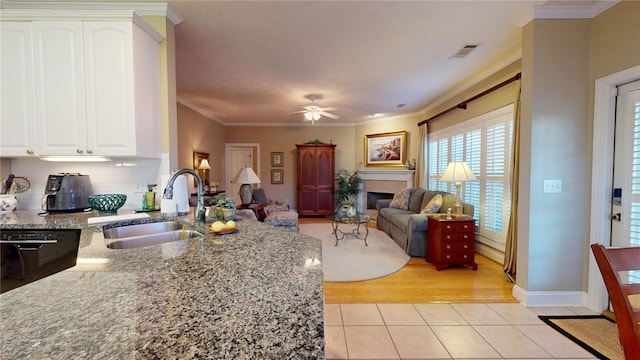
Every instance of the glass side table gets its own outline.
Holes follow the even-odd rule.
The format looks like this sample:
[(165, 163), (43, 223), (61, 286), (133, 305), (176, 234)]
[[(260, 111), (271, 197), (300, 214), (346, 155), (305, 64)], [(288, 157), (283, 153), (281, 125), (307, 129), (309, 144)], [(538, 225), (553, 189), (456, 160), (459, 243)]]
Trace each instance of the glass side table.
[[(339, 240), (343, 239), (347, 235), (353, 235), (356, 239), (364, 240), (365, 246), (369, 246), (368, 245), (366, 240), (369, 232), (367, 224), (371, 219), (371, 215), (360, 213), (353, 217), (341, 216), (340, 217), (338, 213), (334, 213), (327, 216), (331, 221), (332, 225), (333, 233), (336, 239), (335, 246), (337, 246)], [(349, 225), (354, 226), (350, 232), (346, 232), (342, 230), (337, 227), (341, 224)], [(363, 235), (360, 231), (360, 226), (364, 223), (364, 232)]]

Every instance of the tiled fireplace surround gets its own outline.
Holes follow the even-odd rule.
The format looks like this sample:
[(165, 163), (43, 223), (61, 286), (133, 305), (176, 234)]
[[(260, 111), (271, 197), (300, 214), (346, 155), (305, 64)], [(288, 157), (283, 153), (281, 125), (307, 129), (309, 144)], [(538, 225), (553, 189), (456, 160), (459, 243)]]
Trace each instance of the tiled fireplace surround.
[[(367, 169), (363, 170), (358, 170), (358, 174), (363, 180), (361, 187), (361, 191), (358, 198), (358, 207), (360, 212), (367, 212), (367, 200), (369, 192), (393, 194), (398, 190), (414, 187), (414, 170), (381, 170), (374, 170)], [(374, 213), (376, 211), (374, 210), (368, 212)]]

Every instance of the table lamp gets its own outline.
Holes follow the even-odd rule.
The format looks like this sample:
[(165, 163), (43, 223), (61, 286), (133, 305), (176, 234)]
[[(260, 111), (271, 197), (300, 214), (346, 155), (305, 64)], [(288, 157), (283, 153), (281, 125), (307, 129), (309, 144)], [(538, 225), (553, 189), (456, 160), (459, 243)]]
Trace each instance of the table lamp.
[(243, 206), (247, 206), (251, 203), (252, 197), (252, 184), (257, 183), (261, 183), (260, 179), (253, 170), (249, 167), (244, 167), (240, 171), (232, 181), (234, 183), (242, 184), (239, 189), (239, 193)]
[(460, 215), (462, 214), (462, 205), (460, 201), (460, 189), (462, 181), (468, 181), (477, 180), (476, 176), (473, 173), (465, 161), (455, 161), (449, 163), (445, 171), (439, 179), (441, 181), (455, 181), (456, 193), (456, 202), (453, 209), (453, 214)]

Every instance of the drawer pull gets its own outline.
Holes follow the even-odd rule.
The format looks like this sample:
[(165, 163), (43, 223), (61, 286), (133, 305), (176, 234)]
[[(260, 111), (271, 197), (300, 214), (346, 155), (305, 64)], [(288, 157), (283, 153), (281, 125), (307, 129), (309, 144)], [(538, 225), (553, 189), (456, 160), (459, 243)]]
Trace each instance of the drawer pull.
[(466, 259), (469, 257), (465, 254), (463, 257)]
[(468, 239), (468, 235), (464, 234), (466, 235), (463, 235), (464, 240), (465, 239)]
[(445, 237), (449, 240), (452, 238), (450, 237), (452, 236), (448, 235)]
[(468, 247), (468, 245), (465, 244), (464, 247), (466, 250)]
[(447, 243), (446, 247), (447, 249), (451, 249), (451, 245), (448, 245)]
[(446, 225), (446, 228), (449, 230), (453, 229), (452, 228), (452, 226), (450, 225)]
[(446, 257), (448, 259), (452, 258), (451, 257), (451, 256), (447, 254)]

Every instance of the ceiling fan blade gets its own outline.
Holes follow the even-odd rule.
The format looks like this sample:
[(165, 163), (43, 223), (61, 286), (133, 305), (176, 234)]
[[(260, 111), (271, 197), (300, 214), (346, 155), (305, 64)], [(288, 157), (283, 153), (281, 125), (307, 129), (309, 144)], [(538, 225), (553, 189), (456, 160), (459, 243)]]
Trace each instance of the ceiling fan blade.
[(338, 119), (339, 117), (339, 116), (329, 113), (322, 111), (320, 111), (320, 115), (330, 118), (334, 119)]
[(329, 107), (325, 108), (323, 107), (318, 109), (321, 111), (334, 111), (339, 109), (333, 107)]

